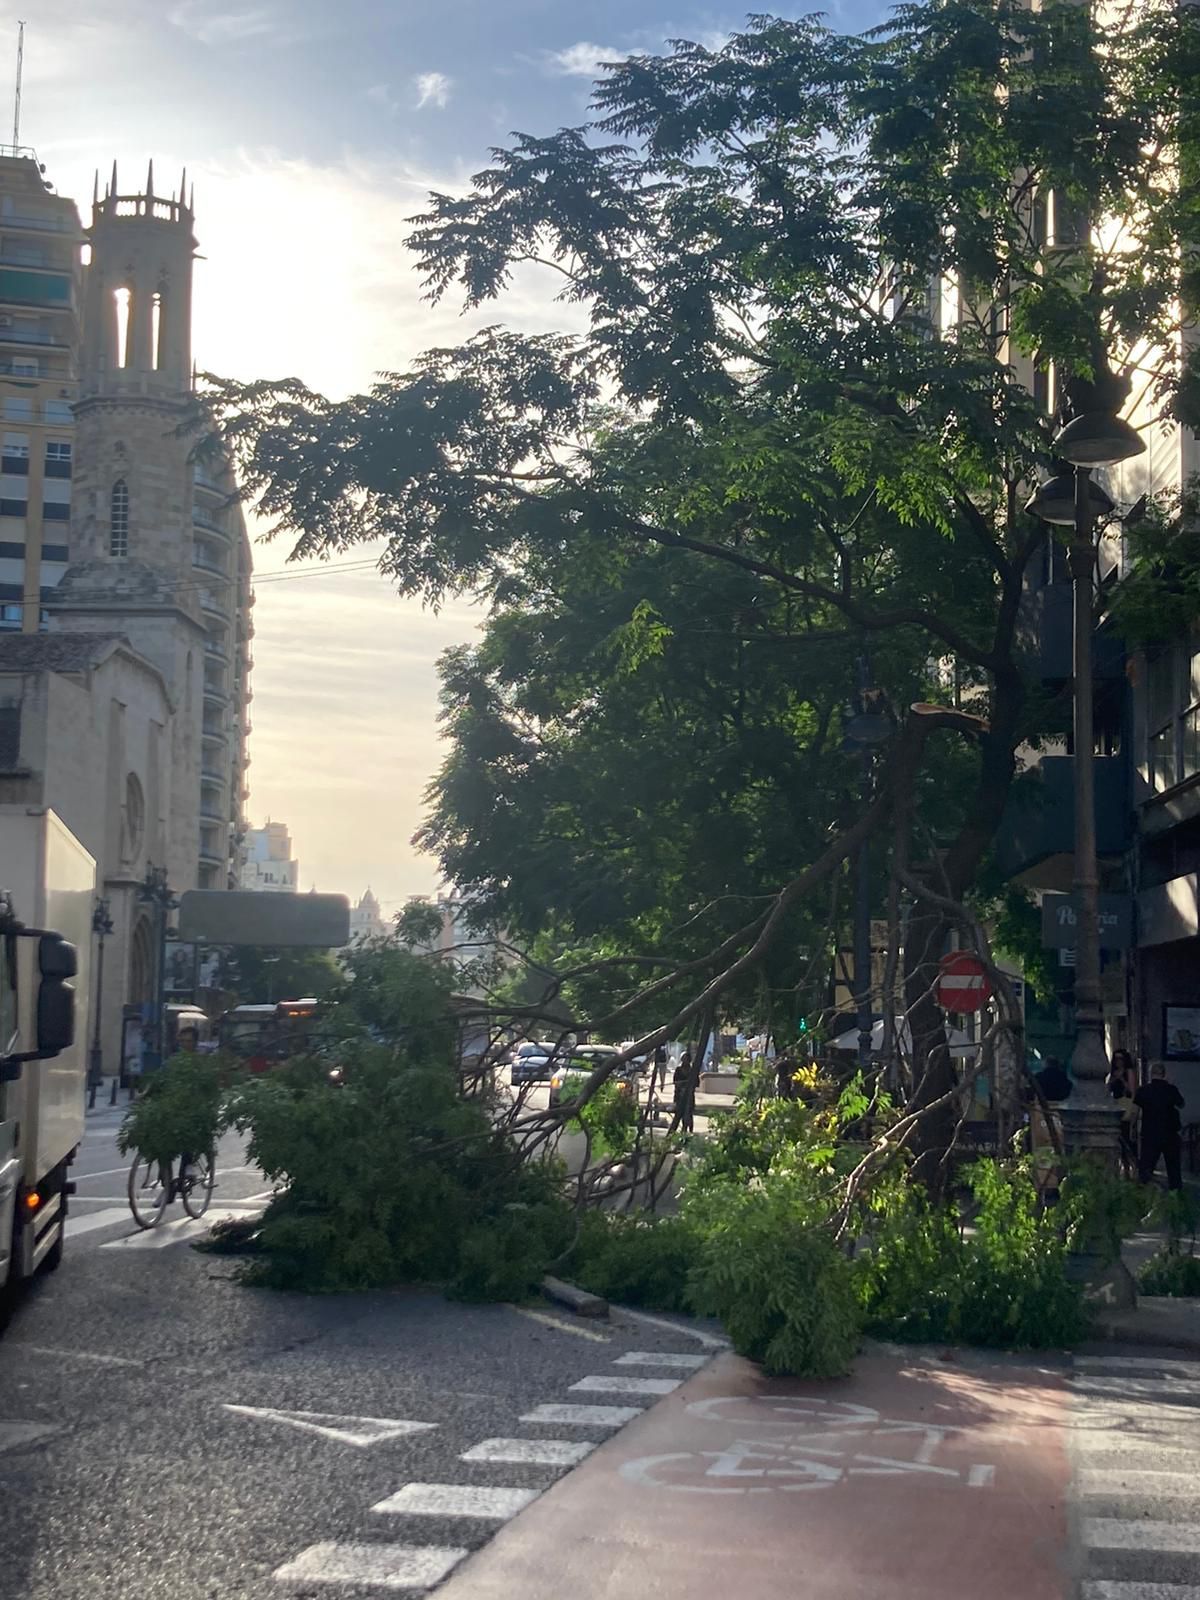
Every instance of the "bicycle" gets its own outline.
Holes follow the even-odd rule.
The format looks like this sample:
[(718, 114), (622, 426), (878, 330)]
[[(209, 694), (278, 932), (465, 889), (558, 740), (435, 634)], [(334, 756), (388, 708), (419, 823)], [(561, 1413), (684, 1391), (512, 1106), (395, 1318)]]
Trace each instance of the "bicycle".
[(140, 1228), (150, 1230), (157, 1226), (170, 1202), (179, 1197), (187, 1215), (197, 1220), (204, 1215), (210, 1204), (215, 1182), (215, 1153), (210, 1151), (199, 1156), (180, 1155), (176, 1172), (173, 1158), (162, 1160), (136, 1153), (130, 1169), (127, 1187), (128, 1198), (133, 1218)]

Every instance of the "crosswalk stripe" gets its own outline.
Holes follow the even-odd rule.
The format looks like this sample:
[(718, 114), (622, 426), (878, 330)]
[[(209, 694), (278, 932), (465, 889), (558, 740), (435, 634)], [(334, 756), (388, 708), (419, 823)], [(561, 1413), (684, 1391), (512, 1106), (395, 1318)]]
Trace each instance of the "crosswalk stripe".
[(1075, 1357), (1074, 1367), (1077, 1372), (1155, 1372), (1200, 1380), (1200, 1363), (1168, 1358), (1107, 1356), (1103, 1357)]
[(586, 1377), (569, 1386), (571, 1391), (625, 1393), (660, 1396), (668, 1394), (680, 1386), (679, 1379), (625, 1377), (614, 1375), (597, 1375)]
[(1200, 1600), (1200, 1586), (1150, 1582), (1098, 1580), (1084, 1582), (1081, 1587), (1081, 1600)]
[(659, 1366), (679, 1370), (694, 1371), (705, 1365), (710, 1358), (704, 1355), (684, 1354), (671, 1354), (637, 1351), (625, 1353), (613, 1363), (618, 1366)]
[(496, 1462), (508, 1464), (528, 1464), (554, 1466), (574, 1466), (584, 1459), (595, 1447), (594, 1441), (575, 1441), (556, 1439), (498, 1438), (485, 1439), (461, 1455), (460, 1459), (471, 1462)]
[(1072, 1379), (1072, 1388), (1078, 1393), (1119, 1397), (1125, 1395), (1134, 1398), (1175, 1397), (1200, 1401), (1200, 1389), (1195, 1380), (1172, 1377), (1151, 1378), (1147, 1377), (1114, 1377), (1083, 1374)]
[(1197, 1480), (1194, 1457), (1190, 1456), (1187, 1469), (1176, 1471), (1159, 1469), (1085, 1468), (1079, 1474), (1079, 1488), (1084, 1495), (1119, 1494), (1152, 1494), (1167, 1497), (1200, 1498), (1200, 1484)]
[(140, 1230), (125, 1237), (103, 1243), (101, 1249), (140, 1250), (162, 1249), (202, 1235), (221, 1222), (251, 1219), (261, 1213), (263, 1206), (246, 1205), (238, 1207), (230, 1206), (207, 1212), (199, 1219), (183, 1217), (161, 1223), (153, 1230)]
[(87, 1214), (68, 1214), (65, 1225), (65, 1236), (70, 1238), (124, 1221), (132, 1222), (129, 1206), (125, 1205), (114, 1207)]
[(622, 1426), (642, 1414), (642, 1408), (635, 1406), (614, 1406), (579, 1404), (552, 1404), (541, 1404), (519, 1418), (522, 1423), (544, 1423), (612, 1427)]
[(1149, 1519), (1129, 1520), (1117, 1518), (1092, 1518), (1082, 1518), (1081, 1539), (1086, 1548), (1101, 1550), (1151, 1551), (1157, 1553), (1200, 1553), (1200, 1524), (1185, 1524)]
[(440, 1582), (469, 1553), (463, 1548), (428, 1545), (382, 1544), (348, 1544), (326, 1541), (311, 1545), (291, 1561), (276, 1570), (273, 1577), (282, 1582), (329, 1583), (397, 1589), (429, 1588)]
[(1192, 1447), (1180, 1444), (1176, 1432), (1125, 1434), (1117, 1427), (1085, 1427), (1071, 1428), (1069, 1437), (1076, 1459), (1090, 1466), (1116, 1465), (1126, 1460), (1143, 1467), (1149, 1458), (1156, 1461), (1171, 1462), (1178, 1460), (1196, 1462), (1196, 1452)]
[(501, 1520), (506, 1520), (522, 1510), (538, 1497), (540, 1490), (516, 1487), (410, 1482), (397, 1492), (372, 1506), (372, 1512), (391, 1514), (399, 1513)]

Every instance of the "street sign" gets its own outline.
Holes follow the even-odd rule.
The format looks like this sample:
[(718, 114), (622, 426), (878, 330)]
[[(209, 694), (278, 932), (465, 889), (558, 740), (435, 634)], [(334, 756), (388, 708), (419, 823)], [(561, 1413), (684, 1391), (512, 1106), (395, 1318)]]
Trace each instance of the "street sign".
[(943, 957), (940, 963), (940, 972), (937, 989), (937, 1001), (945, 1010), (956, 1013), (968, 1013), (980, 1010), (992, 993), (992, 986), (985, 966), (980, 957), (971, 952), (959, 951)]
[[(1078, 914), (1076, 896), (1048, 892), (1042, 899), (1042, 941), (1045, 948), (1072, 949), (1077, 945), (1076, 929)], [(1102, 894), (1098, 896), (1098, 938), (1101, 949), (1116, 950), (1128, 949), (1132, 943), (1132, 900), (1128, 895)]]

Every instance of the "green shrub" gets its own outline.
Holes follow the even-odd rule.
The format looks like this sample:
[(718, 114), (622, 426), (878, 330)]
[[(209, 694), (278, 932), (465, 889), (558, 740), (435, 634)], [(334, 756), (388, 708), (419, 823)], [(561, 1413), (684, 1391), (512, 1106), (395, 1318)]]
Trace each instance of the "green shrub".
[(153, 1160), (173, 1159), (181, 1154), (199, 1154), (213, 1149), (229, 1121), (225, 1090), (236, 1074), (238, 1063), (230, 1056), (184, 1052), (171, 1057), (159, 1071), (150, 1076), (127, 1110), (117, 1137), (118, 1149), (127, 1154), (136, 1151)]
[(577, 1239), (565, 1268), (573, 1280), (590, 1291), (616, 1303), (669, 1312), (685, 1312), (693, 1310), (688, 1283), (698, 1261), (699, 1240), (693, 1227), (679, 1216), (649, 1218), (593, 1210), (582, 1215)]
[(738, 1353), (759, 1362), (768, 1374), (832, 1377), (846, 1374), (858, 1346), (861, 1328), (861, 1299), (851, 1262), (834, 1241), (829, 1217), (807, 1185), (793, 1175), (773, 1176), (750, 1187), (730, 1182), (705, 1197), (698, 1260), (691, 1279), (691, 1297), (699, 1310), (719, 1316)]
[(1138, 1288), (1141, 1293), (1151, 1296), (1192, 1297), (1200, 1296), (1200, 1259), (1191, 1254), (1182, 1254), (1168, 1248), (1160, 1251), (1143, 1266), (1138, 1277)]
[(969, 1226), (961, 1228), (954, 1214), (930, 1204), (921, 1190), (897, 1181), (874, 1196), (870, 1243), (860, 1267), (867, 1328), (880, 1336), (902, 1340), (954, 1341), (997, 1348), (1020, 1349), (1058, 1347), (1075, 1342), (1086, 1333), (1088, 1318), (1081, 1287), (1067, 1277), (1066, 1213), (1042, 1210), (1028, 1163), (985, 1159), (972, 1164), (962, 1173), (972, 1196), (974, 1214)]
[[(631, 1153), (635, 1141), (638, 1119), (638, 1102), (636, 1094), (626, 1091), (618, 1081), (609, 1080), (602, 1085), (576, 1118), (571, 1119), (567, 1126), (573, 1131), (586, 1132), (590, 1137), (593, 1158), (625, 1158)], [(566, 1101), (576, 1097), (588, 1081), (587, 1075), (572, 1073), (565, 1078), (561, 1090), (561, 1099)]]
[[(524, 1169), (512, 1143), (496, 1131), (483, 1104), (459, 1097), (452, 1049), (437, 1052), (357, 1041), (340, 1050), (341, 1082), (330, 1082), (327, 1062), (300, 1058), (243, 1084), (236, 1100), (236, 1124), (248, 1134), (248, 1155), (281, 1189), (263, 1216), (258, 1251), (247, 1264), (247, 1276), (254, 1282), (317, 1291), (372, 1288), (403, 1282), (439, 1283), (474, 1297), (524, 1293), (565, 1243), (567, 1210), (548, 1168)], [(556, 1231), (544, 1211), (556, 1208), (563, 1221)]]

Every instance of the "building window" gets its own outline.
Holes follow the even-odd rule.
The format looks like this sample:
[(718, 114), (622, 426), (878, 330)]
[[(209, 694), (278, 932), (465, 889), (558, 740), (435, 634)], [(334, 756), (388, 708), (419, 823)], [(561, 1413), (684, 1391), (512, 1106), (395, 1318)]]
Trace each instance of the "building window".
[(1176, 725), (1179, 702), (1176, 687), (1176, 657), (1173, 648), (1166, 647), (1148, 661), (1147, 685), (1148, 776), (1152, 788), (1157, 792), (1170, 788), (1177, 780), (1176, 743)]
[(27, 513), (27, 501), (0, 497), (0, 517), (17, 517), (24, 518)]
[(43, 502), (42, 512), (44, 521), (69, 521), (70, 513), (70, 502), (56, 502), (47, 500)]
[(0, 606), (0, 626), (7, 628), (20, 628), (22, 620), (22, 604), (5, 603)]
[(111, 492), (110, 509), (110, 555), (114, 557), (124, 557), (128, 555), (129, 543), (129, 496), (126, 481), (122, 478), (115, 483)]
[(3, 403), (3, 414), (6, 420), (22, 422), (34, 422), (34, 404), (32, 400), (20, 397), (5, 397)]
[(6, 475), (27, 476), (29, 471), (29, 436), (22, 433), (5, 433), (0, 448), (0, 468)]
[(44, 405), (44, 413), (45, 421), (50, 424), (70, 424), (73, 420), (73, 410), (70, 402), (62, 399), (47, 399)]
[(44, 470), (46, 478), (70, 479), (72, 471), (72, 446), (70, 442), (58, 441), (47, 441), (45, 448), (45, 457)]

